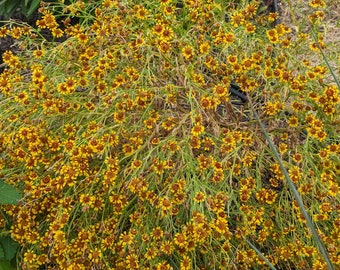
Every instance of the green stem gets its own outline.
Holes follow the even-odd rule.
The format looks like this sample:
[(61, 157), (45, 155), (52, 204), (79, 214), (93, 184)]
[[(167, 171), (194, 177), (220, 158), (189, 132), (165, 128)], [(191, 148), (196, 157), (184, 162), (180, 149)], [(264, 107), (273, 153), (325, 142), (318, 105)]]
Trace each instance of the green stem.
[(306, 219), (307, 225), (311, 231), (314, 238), (318, 247), (324, 258), (328, 266), (328, 269), (333, 270), (334, 270), (334, 268), (329, 258), (328, 252), (327, 251), (317, 232), (315, 227), (310, 217), (305, 208), (303, 203), (302, 198), (298, 192), (289, 175), (288, 172), (284, 166), (280, 156), (274, 144), (266, 130), (256, 111), (253, 111), (253, 113), (258, 122), (265, 137), (268, 142), (271, 149), (274, 155), (278, 162), (287, 182), (296, 200), (305, 219)]
[(327, 66), (331, 74), (334, 79), (334, 80), (336, 83), (339, 90), (340, 90), (340, 84), (338, 79), (334, 72), (334, 71), (329, 62), (325, 54), (324, 53), (320, 44), (318, 41), (318, 40), (314, 31), (314, 29), (312, 29), (312, 32), (313, 38), (317, 45), (320, 51)]
[(255, 251), (266, 263), (270, 268), (270, 269), (275, 270), (276, 270), (276, 269), (264, 255), (250, 242), (246, 239), (245, 240), (251, 248), (255, 250)]

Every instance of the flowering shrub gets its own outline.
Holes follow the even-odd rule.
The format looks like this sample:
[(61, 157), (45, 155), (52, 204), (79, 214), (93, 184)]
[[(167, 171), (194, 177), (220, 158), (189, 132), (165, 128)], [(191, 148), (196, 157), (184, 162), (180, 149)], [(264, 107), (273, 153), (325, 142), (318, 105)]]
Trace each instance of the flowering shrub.
[[(57, 20), (53, 5), (42, 6), (36, 30), (25, 25), (9, 23), (0, 29), (0, 36), (13, 36), (23, 51), (16, 53), (8, 51), (2, 56), (7, 69), (0, 75), (1, 120), (0, 125), (0, 177), (23, 192), (18, 205), (1, 205), (0, 226), (6, 229), (10, 221), (10, 236), (22, 246), (17, 260), (21, 269), (36, 269), (43, 267), (66, 269), (262, 269), (267, 265), (257, 250), (277, 268), (324, 269), (326, 265), (313, 240), (298, 206), (287, 186), (279, 165), (272, 155), (252, 112), (257, 111), (276, 145), (292, 180), (300, 193), (335, 266), (340, 267), (339, 238), (339, 146), (339, 90), (329, 77), (329, 71), (322, 61), (313, 64), (295, 58), (296, 51), (301, 48), (318, 52), (326, 47), (320, 34), (316, 42), (306, 34), (295, 35), (283, 24), (272, 25), (278, 14), (266, 12), (259, 1), (155, 1), (76, 1), (63, 7), (63, 22)], [(322, 1), (311, 1), (311, 23), (315, 27), (322, 23)], [(250, 102), (239, 102), (229, 90), (231, 82), (238, 84)], [(41, 29), (49, 30), (54, 37), (67, 36), (63, 43), (47, 42), (40, 34)], [(80, 24), (69, 23), (74, 16), (85, 17)]]

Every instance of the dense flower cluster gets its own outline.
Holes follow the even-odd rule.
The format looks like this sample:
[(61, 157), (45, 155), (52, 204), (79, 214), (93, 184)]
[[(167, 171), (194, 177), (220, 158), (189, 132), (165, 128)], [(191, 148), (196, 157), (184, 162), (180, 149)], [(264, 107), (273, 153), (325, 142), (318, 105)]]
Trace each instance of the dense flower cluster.
[[(0, 160), (1, 178), (23, 191), (23, 197), (19, 204), (1, 207), (0, 226), (5, 227), (5, 215), (11, 219), (10, 235), (22, 246), (19, 256), (20, 269), (37, 269), (41, 266), (60, 269), (265, 269), (266, 263), (245, 240), (253, 242), (268, 260), (279, 268), (324, 269), (325, 264), (309, 234), (303, 217), (286, 184), (278, 163), (274, 160), (252, 115), (252, 110), (257, 110), (272, 136), (288, 169), (290, 177), (298, 188), (335, 265), (340, 268), (340, 242), (339, 171), (339, 89), (327, 81), (328, 71), (324, 65), (295, 61), (291, 56), (298, 44), (314, 45), (305, 33), (294, 38), (289, 28), (282, 24), (272, 25), (278, 14), (263, 12), (261, 1), (222, 4), (218, 1), (168, 0), (130, 1), (104, 0), (100, 4), (96, 1), (78, 1), (64, 8), (63, 25), (57, 22), (52, 6), (41, 7), (41, 19), (37, 21), (38, 29), (49, 30), (55, 38), (65, 35), (67, 39), (61, 43), (42, 41), (38, 31), (25, 26), (7, 25), (0, 29), (0, 37), (8, 35), (20, 40), (23, 51), (16, 54), (8, 51), (2, 56), (7, 69), (0, 75)], [(229, 93), (230, 82), (238, 83), (251, 102), (236, 105), (235, 97)], [(88, 16), (79, 24), (71, 24), (71, 17)], [(323, 1), (310, 1), (311, 8), (323, 8)]]

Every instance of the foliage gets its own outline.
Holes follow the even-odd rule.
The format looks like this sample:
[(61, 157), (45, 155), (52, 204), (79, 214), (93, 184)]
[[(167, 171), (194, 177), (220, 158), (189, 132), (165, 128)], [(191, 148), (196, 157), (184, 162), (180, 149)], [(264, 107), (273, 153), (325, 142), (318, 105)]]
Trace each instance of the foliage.
[[(9, 228), (11, 238), (19, 243), (18, 264), (23, 269), (56, 267), (62, 269), (263, 269), (266, 265), (280, 269), (319, 269), (327, 266), (310, 231), (301, 207), (281, 170), (284, 164), (291, 181), (298, 191), (334, 266), (340, 267), (338, 250), (339, 242), (339, 129), (339, 90), (330, 77), (330, 71), (323, 64), (320, 48), (328, 50), (320, 34), (316, 41), (304, 33), (295, 34), (284, 24), (272, 25), (278, 14), (265, 12), (260, 1), (155, 1), (105, 1), (99, 2), (75, 1), (66, 6), (61, 3), (43, 6), (36, 29), (12, 21), (0, 29), (0, 36), (14, 37), (22, 51), (15, 53), (8, 51), (2, 56), (7, 69), (0, 75), (0, 178), (24, 193), (18, 204), (0, 206), (5, 216), (0, 227)], [(316, 30), (321, 24), (323, 7), (312, 1), (309, 17)], [(237, 84), (251, 102), (243, 102), (229, 91), (230, 84)], [(320, 57), (320, 63), (299, 59), (298, 52), (313, 52)], [(55, 37), (68, 37), (63, 43), (49, 42), (40, 34), (43, 29)], [(279, 164), (267, 142), (273, 142), (280, 156)], [(72, 24), (72, 17), (82, 17), (78, 24)], [(64, 20), (57, 20), (61, 6)]]
[(0, 196), (1, 194), (0, 200), (0, 204), (16, 204), (17, 202), (21, 197), (19, 192), (14, 188), (10, 185), (6, 183), (2, 180), (0, 180)]
[[(0, 270), (14, 269), (16, 252), (19, 246), (19, 244), (14, 241), (9, 235), (7, 235), (5, 231), (0, 231)], [(21, 197), (20, 193), (10, 185), (1, 180), (0, 181), (0, 205), (9, 204), (17, 204), (17, 202)]]
[(19, 246), (19, 244), (12, 240), (13, 239), (9, 236), (0, 236), (0, 270), (6, 270), (15, 269), (15, 259), (17, 250)]
[(4, 16), (6, 18), (4, 19), (9, 19), (15, 12), (18, 9), (20, 9), (20, 12), (27, 17), (29, 17), (36, 11), (40, 4), (40, 0), (1, 0), (0, 3), (0, 16)]

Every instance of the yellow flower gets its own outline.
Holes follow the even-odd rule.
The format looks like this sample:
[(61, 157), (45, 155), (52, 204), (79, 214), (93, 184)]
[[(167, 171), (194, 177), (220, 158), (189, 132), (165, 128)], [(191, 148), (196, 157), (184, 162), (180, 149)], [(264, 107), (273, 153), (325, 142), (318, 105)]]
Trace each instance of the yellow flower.
[(198, 192), (195, 194), (194, 201), (198, 203), (203, 202), (205, 201), (206, 197), (206, 195), (202, 192)]
[(256, 26), (251, 23), (247, 23), (245, 27), (245, 32), (248, 33), (254, 33), (256, 29)]
[(311, 0), (313, 1), (309, 1), (308, 4), (310, 6), (314, 8), (322, 8), (326, 7), (326, 5), (325, 1), (321, 0)]
[(180, 264), (180, 270), (190, 270), (191, 268), (191, 259), (186, 255), (184, 255)]
[(44, 54), (45, 53), (44, 50), (38, 49), (33, 51), (33, 55), (37, 58), (41, 58)]
[(204, 126), (203, 126), (199, 124), (195, 124), (192, 128), (191, 130), (191, 134), (195, 136), (197, 136), (203, 133), (204, 131)]
[(201, 44), (199, 48), (200, 48), (200, 52), (205, 55), (206, 54), (208, 54), (210, 50), (210, 46), (211, 47), (209, 43), (210, 42), (205, 42)]
[(219, 97), (224, 97), (229, 94), (229, 91), (227, 86), (222, 84), (217, 84), (219, 85), (215, 85), (213, 89), (214, 94), (218, 96)]
[(182, 53), (186, 60), (188, 60), (192, 58), (194, 53), (194, 49), (189, 45), (186, 46), (182, 48)]

